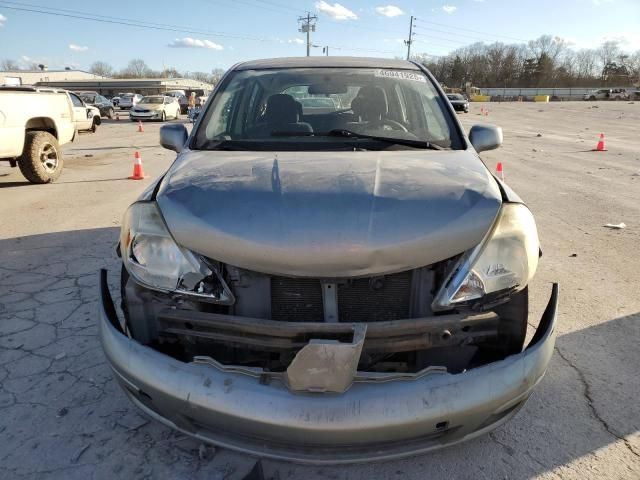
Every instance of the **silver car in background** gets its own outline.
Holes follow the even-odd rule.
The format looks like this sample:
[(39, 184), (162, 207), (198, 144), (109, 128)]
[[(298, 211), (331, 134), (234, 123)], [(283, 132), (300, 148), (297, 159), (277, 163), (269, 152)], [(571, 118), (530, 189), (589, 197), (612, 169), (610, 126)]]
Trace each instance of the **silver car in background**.
[(124, 109), (130, 109), (138, 104), (138, 103), (143, 97), (141, 94), (126, 93), (119, 98), (118, 104), (119, 108)]
[(310, 463), (340, 463), (392, 458), (428, 451), (478, 436), (505, 422), (521, 408), (543, 376), (553, 352), (558, 288), (554, 283), (546, 309), (531, 340), (525, 345), (528, 317), (528, 285), (537, 268), (540, 246), (533, 214), (509, 187), (493, 176), (477, 154), (500, 146), (503, 132), (493, 125), (475, 125), (466, 137), (437, 81), (418, 63), (386, 59), (313, 57), (254, 61), (235, 65), (221, 80), (189, 136), (182, 123), (161, 127), (161, 144), (179, 153), (174, 163), (125, 213), (120, 236), (122, 315), (118, 314), (109, 293), (106, 270), (101, 273), (100, 335), (104, 350), (115, 376), (132, 402), (153, 418), (198, 439), (253, 454)]

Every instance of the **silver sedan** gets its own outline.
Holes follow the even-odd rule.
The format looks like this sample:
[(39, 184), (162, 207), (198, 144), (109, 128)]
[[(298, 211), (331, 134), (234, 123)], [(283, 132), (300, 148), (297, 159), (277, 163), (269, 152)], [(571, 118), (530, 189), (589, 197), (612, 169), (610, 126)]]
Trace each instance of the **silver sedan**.
[[(161, 144), (179, 154), (170, 169), (124, 214), (119, 249), (122, 259), (121, 285), (123, 316), (117, 313), (107, 286), (107, 271), (101, 272), (101, 342), (115, 376), (134, 404), (158, 421), (204, 441), (257, 455), (313, 463), (339, 463), (391, 458), (427, 451), (484, 434), (516, 415), (543, 376), (554, 350), (558, 286), (553, 284), (548, 305), (529, 344), (524, 345), (528, 319), (528, 286), (536, 270), (541, 252), (533, 214), (516, 194), (486, 168), (477, 153), (499, 147), (503, 131), (491, 125), (476, 125), (466, 137), (437, 81), (419, 64), (397, 60), (314, 57), (246, 62), (227, 72), (204, 108), (190, 136), (181, 123), (161, 127)], [(319, 110), (314, 99), (330, 98)]]

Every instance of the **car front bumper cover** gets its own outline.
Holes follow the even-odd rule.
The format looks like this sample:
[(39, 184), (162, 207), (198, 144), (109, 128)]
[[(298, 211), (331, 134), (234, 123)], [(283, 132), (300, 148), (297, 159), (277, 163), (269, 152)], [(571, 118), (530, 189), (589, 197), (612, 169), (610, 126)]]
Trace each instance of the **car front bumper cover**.
[(107, 359), (118, 381), (132, 401), (149, 416), (188, 435), (224, 447), (260, 456), (316, 464), (347, 463), (396, 458), (425, 452), (473, 438), (492, 430), (512, 417), (524, 403), (544, 374), (554, 349), (558, 285), (553, 285), (551, 297), (533, 339), (522, 353), (457, 374), (429, 373), (402, 380), (354, 382), (346, 392), (340, 394), (291, 392), (281, 381), (264, 382), (264, 378), (234, 371), (232, 367), (220, 368), (214, 364), (184, 363), (141, 344), (127, 336), (118, 318), (107, 286), (106, 273), (103, 269), (100, 282), (100, 338)]

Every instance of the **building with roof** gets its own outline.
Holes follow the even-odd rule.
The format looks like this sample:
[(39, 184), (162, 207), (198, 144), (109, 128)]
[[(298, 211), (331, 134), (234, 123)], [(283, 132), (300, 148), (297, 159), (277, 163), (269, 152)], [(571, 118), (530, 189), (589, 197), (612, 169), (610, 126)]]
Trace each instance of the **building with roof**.
[(182, 78), (135, 78), (125, 79), (100, 78), (96, 79), (45, 80), (37, 82), (37, 86), (44, 86), (67, 89), (73, 91), (94, 91), (107, 96), (114, 96), (120, 93), (136, 93), (144, 95), (160, 94), (172, 90), (183, 90), (188, 93), (194, 91), (207, 93), (213, 90), (214, 86), (208, 83), (192, 79)]
[(22, 70), (0, 71), (0, 85), (10, 85), (14, 86), (21, 85), (31, 85), (42, 82), (71, 81), (105, 79), (105, 77), (81, 70), (55, 70), (40, 69), (36, 70)]

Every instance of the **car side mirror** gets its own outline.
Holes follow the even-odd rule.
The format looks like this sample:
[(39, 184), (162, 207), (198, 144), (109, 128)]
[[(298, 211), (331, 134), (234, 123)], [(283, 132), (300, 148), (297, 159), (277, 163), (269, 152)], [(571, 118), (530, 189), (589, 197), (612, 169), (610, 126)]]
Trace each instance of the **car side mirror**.
[(180, 124), (168, 124), (170, 125), (165, 125), (160, 128), (160, 143), (162, 147), (180, 153), (184, 147), (188, 137), (188, 132), (184, 125)]
[(478, 153), (498, 148), (503, 143), (503, 133), (501, 128), (496, 126), (484, 124), (479, 124), (472, 127), (469, 134), (469, 141)]

